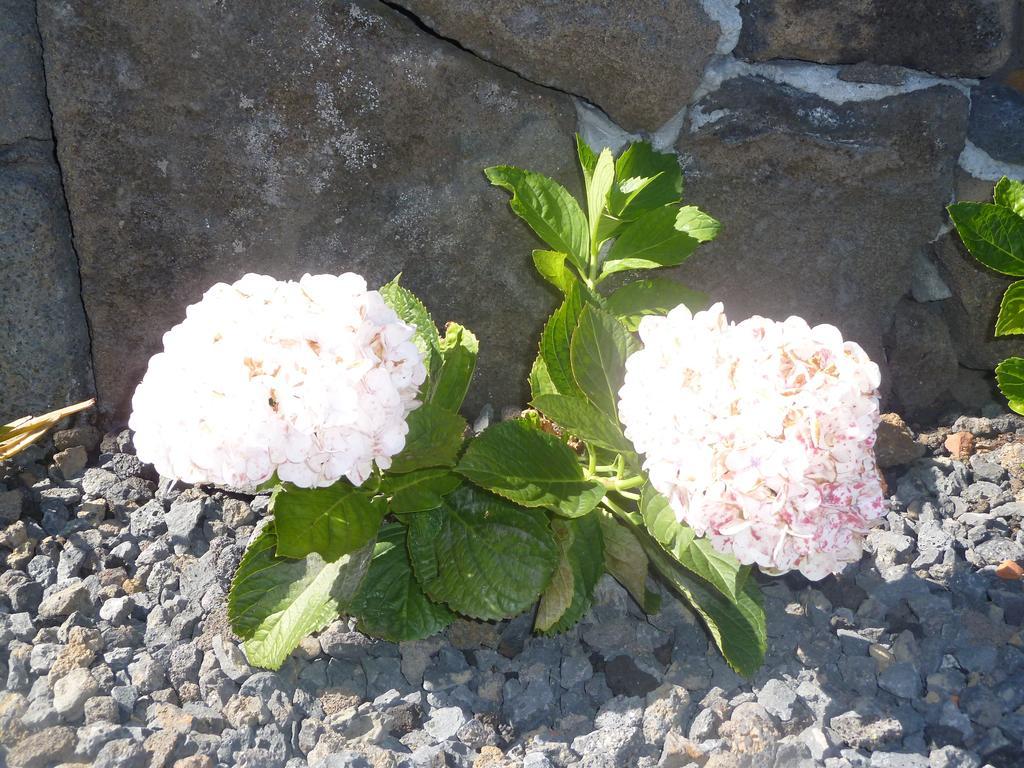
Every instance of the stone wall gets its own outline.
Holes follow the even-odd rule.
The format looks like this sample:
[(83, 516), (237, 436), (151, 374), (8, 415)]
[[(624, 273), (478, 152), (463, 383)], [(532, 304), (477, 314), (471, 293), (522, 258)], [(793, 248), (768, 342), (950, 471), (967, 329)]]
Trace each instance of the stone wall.
[(570, 135), (578, 129), (594, 144), (618, 147), (640, 135), (677, 152), (687, 177), (687, 198), (723, 221), (723, 234), (679, 270), (681, 278), (725, 301), (730, 316), (799, 314), (838, 326), (883, 364), (889, 404), (922, 419), (947, 406), (976, 407), (992, 396), (988, 373), (995, 361), (1024, 345), (990, 337), (1004, 280), (976, 268), (949, 232), (943, 206), (954, 199), (985, 199), (999, 174), (1024, 176), (1024, 77), (1019, 0), (673, 0), (534, 2), (454, 0), (304, 0), (300, 2), (180, 0), (173, 9), (140, 0), (0, 0), (0, 50), (16, 64), (0, 70), (0, 252), (7, 279), (0, 282), (2, 341), (0, 417), (56, 404), (91, 387), (90, 358), (105, 421), (125, 420), (132, 390), (164, 333), (211, 283), (254, 271), (295, 278), (304, 272), (357, 270), (378, 284), (400, 271), (441, 320), (456, 319), (479, 332), (483, 351), (470, 405), (522, 403), (541, 318), (557, 301), (530, 269), (531, 234), (508, 212), (506, 194), (487, 185), (480, 169), (494, 163), (526, 164), (579, 190)]

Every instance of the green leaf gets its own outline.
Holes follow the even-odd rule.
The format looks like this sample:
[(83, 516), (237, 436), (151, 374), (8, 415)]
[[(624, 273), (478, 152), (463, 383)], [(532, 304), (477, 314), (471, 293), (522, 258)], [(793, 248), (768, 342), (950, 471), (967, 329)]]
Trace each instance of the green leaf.
[(545, 394), (553, 394), (557, 393), (557, 389), (548, 372), (546, 364), (542, 356), (538, 354), (531, 369), (528, 379), (531, 391), (531, 395), (535, 398)]
[(550, 317), (543, 330), (540, 343), (540, 354), (545, 366), (547, 375), (557, 392), (567, 395), (578, 395), (583, 394), (573, 375), (570, 353), (570, 343), (584, 306), (584, 299), (578, 283), (574, 283), (567, 292), (563, 303)]
[(623, 383), (626, 359), (633, 349), (633, 342), (625, 328), (617, 319), (601, 309), (588, 305), (581, 313), (578, 326), (572, 338), (570, 346), (570, 356), (573, 374), (579, 386), (590, 401), (618, 424), (617, 406), (618, 393)]
[(1024, 280), (1012, 283), (1007, 289), (1002, 298), (1000, 308), (995, 327), (995, 335), (1002, 336), (1024, 333)]
[(602, 269), (603, 275), (634, 269), (647, 269), (681, 264), (699, 246), (699, 241), (675, 227), (676, 209), (664, 206), (646, 213), (622, 231), (609, 250)]
[(406, 517), (402, 522), (408, 528), (407, 548), (414, 574), (421, 586), (439, 577), (439, 565), (434, 547), (434, 543), (440, 535), (444, 524), (444, 517), (439, 507), (422, 513)]
[(232, 630), (243, 640), (249, 661), (258, 666), (277, 670), (305, 636), (321, 629), (341, 614), (346, 609), (361, 583), (368, 567), (373, 550), (372, 543), (329, 563), (315, 553), (299, 560), (274, 555), (277, 543), (273, 521), (249, 546), (238, 567), (228, 597), (228, 617)]
[(766, 622), (759, 589), (753, 579), (747, 581), (734, 603), (698, 578), (692, 577), (682, 568), (654, 541), (645, 539), (642, 543), (652, 563), (676, 591), (680, 593), (701, 617), (727, 662), (739, 674), (750, 677), (755, 674), (763, 662), (767, 646)]
[(950, 205), (948, 209), (951, 218), (966, 247), (978, 261), (996, 271), (1013, 276), (1024, 276), (1024, 219), (1007, 208), (992, 204), (963, 202)]
[(366, 634), (393, 642), (416, 640), (438, 633), (451, 623), (455, 616), (447, 607), (429, 600), (414, 575), (407, 548), (407, 533), (404, 525), (393, 523), (382, 526), (366, 578), (347, 612), (359, 619), (359, 629)]
[(590, 240), (592, 252), (596, 252), (598, 244), (598, 231), (606, 205), (609, 193), (615, 178), (615, 165), (611, 150), (606, 147), (601, 153), (595, 165), (592, 176), (587, 181), (586, 185), (588, 209), (588, 218), (590, 226)]
[(678, 212), (675, 222), (676, 229), (687, 234), (700, 243), (704, 243), (713, 240), (717, 235), (721, 227), (719, 222), (695, 206), (683, 206)]
[(612, 514), (602, 509), (597, 514), (601, 527), (604, 546), (605, 566), (608, 572), (627, 589), (637, 603), (649, 613), (655, 612), (657, 608), (657, 595), (646, 588), (649, 562), (646, 552), (634, 534), (624, 525), (617, 521)]
[(629, 283), (614, 291), (606, 300), (605, 309), (620, 320), (629, 331), (636, 332), (644, 315), (664, 315), (680, 304), (684, 304), (694, 312), (707, 307), (707, 294), (692, 290), (677, 282), (662, 278), (652, 278)]
[(427, 309), (413, 293), (399, 284), (401, 273), (391, 281), (380, 288), (379, 293), (387, 304), (394, 310), (401, 320), (415, 328), (413, 340), (424, 357), (424, 363), (431, 376), (436, 372), (441, 362), (440, 351), (440, 338), (436, 327)]
[(446, 333), (439, 346), (440, 368), (433, 380), (429, 400), (433, 404), (451, 412), (458, 412), (462, 405), (475, 369), (479, 346), (477, 338), (471, 331), (456, 323), (451, 322), (446, 325)]
[(715, 549), (706, 538), (697, 537), (690, 527), (678, 521), (667, 499), (648, 485), (643, 488), (640, 508), (647, 529), (653, 537), (680, 565), (711, 584), (729, 599), (736, 600), (749, 576), (750, 568), (742, 565), (733, 557), (722, 553)]
[(996, 204), (1009, 209), (1019, 216), (1024, 217), (1024, 181), (1016, 180), (1012, 180), (1004, 176), (996, 185), (994, 191), (994, 201)]
[(570, 520), (554, 519), (550, 524), (560, 552), (559, 562), (551, 582), (541, 597), (534, 627), (541, 632), (559, 633), (568, 630), (578, 622), (590, 607), (594, 588), (604, 570), (604, 551), (601, 526), (595, 514)]
[[(609, 195), (609, 210), (616, 224), (635, 220), (643, 211), (639, 209), (632, 210), (631, 205), (648, 187), (656, 183), (664, 175), (660, 173), (651, 177), (635, 177), (624, 179), (614, 185)], [(623, 213), (631, 217), (629, 219), (619, 218)]]
[(341, 481), (325, 488), (300, 488), (287, 483), (273, 494), (270, 507), (275, 519), (277, 546), (276, 554), (281, 557), (301, 558), (316, 552), (327, 561), (333, 561), (345, 554), (358, 550), (374, 539), (383, 517), (383, 510), (372, 505), (365, 493), (345, 482)]
[(281, 485), (281, 482), (276, 471), (272, 473), (271, 477), (262, 483), (256, 486), (256, 491), (259, 492), (271, 490), (271, 491)]
[(999, 363), (995, 370), (997, 382), (1000, 390), (1007, 399), (1010, 408), (1017, 413), (1024, 415), (1024, 357), (1010, 357)]
[(461, 446), (466, 426), (466, 420), (458, 415), (431, 403), (424, 403), (408, 415), (407, 423), (409, 428), (404, 449), (391, 462), (390, 473), (402, 473), (432, 467), (453, 466)]
[(530, 404), (569, 433), (589, 443), (617, 452), (630, 452), (634, 450), (631, 443), (624, 437), (621, 427), (604, 413), (589, 402), (581, 398), (554, 394), (536, 396)]
[(584, 176), (585, 182), (588, 186), (593, 175), (598, 159), (597, 155), (578, 133), (575, 136), (578, 159)]
[(576, 282), (576, 278), (572, 272), (566, 265), (567, 254), (559, 252), (544, 250), (534, 250), (532, 253), (534, 264), (539, 274), (547, 281), (563, 292), (567, 292), (572, 284)]
[(545, 242), (554, 250), (569, 254), (578, 268), (585, 269), (589, 254), (588, 226), (585, 215), (577, 202), (567, 190), (555, 181), (540, 174), (508, 166), (493, 166), (484, 170), (490, 182), (511, 192), (510, 206), (534, 231)]
[[(627, 220), (635, 219), (644, 212), (677, 202), (682, 198), (683, 179), (676, 154), (655, 152), (648, 142), (639, 142), (631, 145), (621, 154), (616, 163), (616, 177), (618, 181), (610, 196), (610, 206), (614, 215)], [(646, 184), (643, 179), (651, 179)]]
[(567, 557), (563, 553), (560, 557), (550, 582), (540, 598), (534, 624), (534, 630), (541, 632), (550, 630), (569, 609), (572, 603), (574, 595), (574, 576), (571, 564)]
[(442, 468), (429, 468), (402, 474), (385, 474), (381, 484), (381, 491), (389, 497), (388, 510), (396, 514), (403, 514), (424, 511), (440, 506), (443, 496), (455, 490), (461, 483), (460, 478), (450, 470)]
[(470, 486), (464, 486), (445, 498), (442, 508), (411, 516), (408, 530), (410, 554), (417, 579), (430, 599), (444, 603), (459, 613), (476, 619), (495, 620), (517, 615), (531, 607), (548, 584), (558, 560), (558, 551), (544, 512), (517, 507)]
[(544, 507), (567, 517), (584, 515), (595, 507), (605, 495), (601, 483), (585, 480), (576, 454), (557, 438), (532, 427), (520, 420), (512, 420), (492, 425), (471, 441), (456, 470), (479, 486), (525, 507)]
[(629, 222), (625, 222), (607, 215), (601, 218), (598, 228), (597, 239), (598, 243), (602, 243), (607, 240), (617, 236), (622, 227), (628, 226)]

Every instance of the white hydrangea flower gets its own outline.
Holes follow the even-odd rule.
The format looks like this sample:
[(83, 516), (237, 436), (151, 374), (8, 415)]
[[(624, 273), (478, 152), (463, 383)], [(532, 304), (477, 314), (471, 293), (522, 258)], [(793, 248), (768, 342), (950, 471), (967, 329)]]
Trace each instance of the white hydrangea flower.
[(756, 564), (769, 572), (799, 571), (815, 581), (860, 558), (863, 536), (884, 513), (883, 492), (872, 449), (879, 420), (879, 370), (858, 344), (843, 340), (839, 330), (829, 325), (810, 326), (797, 316), (780, 323), (759, 317), (728, 325), (721, 303), (705, 311), (693, 315), (682, 305), (664, 317), (645, 317), (638, 330), (645, 347), (627, 358), (625, 383), (620, 392), (620, 415), (627, 436), (645, 457), (644, 467), (654, 488), (667, 498), (678, 519), (745, 564)]
[(298, 283), (250, 273), (231, 285), (219, 282), (207, 291), (200, 302), (186, 308), (186, 319), (163, 336), (164, 351), (152, 357), (146, 374), (134, 395), (130, 426), (139, 458), (153, 464), (161, 474), (186, 481), (251, 486), (267, 481), (276, 470), (280, 479), (304, 487), (325, 487), (344, 477), (359, 486), (370, 475), (374, 461), (383, 470), (404, 447), (409, 412), (418, 407), (417, 393), (427, 374), (421, 354), (411, 339), (415, 330), (402, 322), (377, 291), (368, 291), (365, 280), (357, 274), (303, 276)]

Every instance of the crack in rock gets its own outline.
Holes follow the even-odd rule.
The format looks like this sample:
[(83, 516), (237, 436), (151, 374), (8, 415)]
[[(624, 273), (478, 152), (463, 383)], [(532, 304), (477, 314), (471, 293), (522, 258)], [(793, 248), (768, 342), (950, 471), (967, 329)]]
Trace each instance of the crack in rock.
[(81, 257), (76, 244), (75, 225), (66, 188), (65, 172), (60, 160), (54, 113), (49, 91), (49, 81), (47, 75), (46, 50), (41, 30), (38, 1), (35, 5), (35, 18), (36, 24), (35, 33), (39, 47), (40, 66), (42, 70), (44, 88), (43, 92), (49, 120), (50, 136), (48, 140), (52, 145), (52, 159), (57, 171), (57, 178), (68, 224), (70, 250), (75, 260), (75, 270), (78, 281), (78, 296), (88, 344), (87, 357), (88, 364), (86, 374), (85, 388), (91, 393), (96, 393), (97, 389), (93, 364), (94, 337), (92, 324), (85, 304), (84, 295)]
[(583, 102), (600, 110), (599, 105), (595, 105), (588, 99), (581, 95), (550, 84), (539, 82), (528, 77), (524, 74), (507, 65), (481, 55), (456, 39), (442, 34), (428, 24), (419, 16), (411, 10), (395, 0), (376, 0), (381, 4), (407, 19), (423, 32), (436, 39), (452, 46), (484, 63), (502, 70), (536, 87), (555, 92)]

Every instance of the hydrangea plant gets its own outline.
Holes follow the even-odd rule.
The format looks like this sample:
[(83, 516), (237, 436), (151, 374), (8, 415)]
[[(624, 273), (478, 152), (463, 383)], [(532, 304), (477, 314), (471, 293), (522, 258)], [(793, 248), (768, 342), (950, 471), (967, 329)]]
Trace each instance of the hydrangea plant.
[(563, 298), (544, 328), (529, 379), (532, 408), (469, 439), (460, 409), (474, 370), (478, 344), (471, 331), (450, 322), (442, 337), (423, 304), (395, 280), (373, 292), (357, 274), (306, 276), (296, 283), (250, 274), (232, 285), (217, 284), (165, 338), (135, 396), (131, 423), (139, 456), (170, 478), (271, 489), (270, 516), (253, 535), (230, 589), (227, 614), (252, 664), (276, 669), (304, 637), (345, 613), (367, 634), (399, 642), (436, 634), (458, 616), (499, 621), (534, 609), (537, 632), (566, 631), (584, 616), (602, 573), (616, 578), (646, 611), (658, 608), (650, 577), (659, 575), (695, 609), (733, 669), (750, 676), (762, 662), (766, 646), (765, 618), (752, 564), (773, 573), (796, 569), (816, 580), (858, 558), (864, 533), (882, 513), (881, 487), (870, 453), (878, 420), (878, 368), (836, 329), (791, 318), (782, 324), (756, 317), (730, 326), (720, 304), (705, 311), (706, 297), (666, 277), (634, 278), (635, 272), (679, 265), (719, 231), (717, 222), (694, 206), (682, 205), (682, 177), (676, 158), (637, 142), (616, 157), (607, 149), (597, 154), (577, 139), (587, 210), (562, 186), (544, 175), (507, 166), (487, 168), (488, 180), (512, 193), (511, 206), (547, 247), (533, 251), (534, 266)]
[(877, 424), (879, 371), (859, 347), (830, 326), (810, 327), (798, 317), (779, 323), (757, 317), (729, 326), (720, 305), (692, 314), (707, 302), (704, 296), (663, 276), (622, 281), (609, 293), (603, 285), (612, 275), (677, 266), (718, 233), (719, 223), (693, 205), (681, 205), (683, 180), (676, 157), (637, 142), (616, 158), (608, 148), (598, 154), (576, 138), (586, 197), (586, 212), (562, 186), (540, 174), (504, 166), (486, 169), (491, 182), (512, 192), (511, 207), (549, 248), (532, 252), (537, 271), (563, 294), (563, 300), (545, 325), (530, 378), (535, 415), (491, 426), (469, 444), (456, 469), (473, 483), (520, 506), (545, 511), (558, 544), (558, 565), (540, 599), (535, 628), (554, 633), (574, 625), (589, 607), (595, 583), (605, 570), (622, 583), (645, 609), (656, 607), (646, 585), (652, 568), (699, 613), (728, 663), (747, 676), (761, 665), (766, 647), (765, 619), (752, 563), (774, 573), (797, 569), (816, 580), (860, 557), (862, 537), (883, 512), (882, 490), (872, 451)]
[[(975, 259), (987, 267), (1008, 276), (1024, 278), (1024, 182), (1003, 177), (995, 186), (992, 203), (961, 202), (950, 205), (948, 211), (951, 219), (964, 244)], [(1017, 280), (1008, 286), (1002, 299), (995, 326), (995, 336), (1024, 334), (1024, 280)], [(1003, 360), (996, 368), (997, 383), (1012, 410), (1024, 415), (1024, 358), (1016, 356)]]
[[(311, 275), (292, 283), (249, 274), (232, 285), (216, 284), (164, 338), (164, 351), (154, 356), (134, 397), (131, 425), (138, 454), (164, 476), (195, 482), (272, 488), (270, 520), (251, 541), (234, 578), (228, 601), (229, 620), (253, 664), (276, 669), (304, 637), (345, 613), (357, 616), (366, 631), (394, 641), (423, 637), (441, 630), (455, 616), (443, 601), (431, 601), (412, 571), (410, 556), (419, 541), (406, 541), (407, 517), (441, 505), (466, 515), (479, 508), (473, 491), (454, 493), (462, 482), (451, 469), (461, 449), (467, 422), (458, 414), (475, 366), (478, 342), (469, 330), (451, 322), (442, 337), (421, 302), (396, 280), (373, 292), (359, 275)], [(465, 588), (489, 596), (487, 585), (473, 584)], [(545, 577), (538, 567), (534, 581)]]

